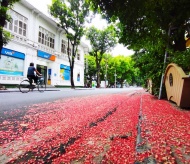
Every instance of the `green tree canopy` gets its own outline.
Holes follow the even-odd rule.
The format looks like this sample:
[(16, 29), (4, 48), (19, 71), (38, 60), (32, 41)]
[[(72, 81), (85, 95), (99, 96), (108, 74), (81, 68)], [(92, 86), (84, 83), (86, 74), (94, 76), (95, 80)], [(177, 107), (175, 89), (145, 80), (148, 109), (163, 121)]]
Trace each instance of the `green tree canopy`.
[[(135, 83), (138, 84), (139, 84), (139, 78), (138, 76), (139, 72), (138, 68), (136, 68), (134, 67), (135, 63), (131, 56), (125, 56), (121, 55), (117, 56), (114, 57), (109, 54), (104, 54), (103, 57), (103, 59), (101, 63), (101, 79), (104, 79), (105, 74), (107, 73), (107, 79), (109, 83), (109, 86), (114, 86), (116, 82), (122, 85), (120, 86), (123, 87), (124, 82), (125, 82), (131, 85)], [(107, 65), (107, 69), (106, 67)]]
[(132, 84), (132, 80), (135, 75), (135, 71), (133, 59), (132, 61), (131, 57), (120, 56), (116, 56), (115, 58), (114, 56), (114, 64), (116, 68), (117, 80), (121, 85), (122, 88), (123, 86), (124, 81), (129, 82), (127, 83)]
[(95, 57), (90, 55), (85, 55), (85, 60), (86, 64), (85, 71), (85, 83), (87, 83), (91, 84), (92, 82), (92, 78), (95, 77), (96, 73), (96, 68)]
[[(175, 61), (179, 61), (183, 56), (183, 61), (185, 61), (189, 55), (186, 55), (190, 52), (183, 52), (186, 51), (186, 47), (185, 34), (188, 39), (190, 36), (190, 0), (180, 0), (182, 1), (174, 0), (158, 0), (160, 1), (152, 0), (123, 0), (114, 0), (110, 1), (102, 0), (89, 0), (93, 9), (99, 11), (103, 16), (109, 20), (113, 21), (117, 20), (118, 24), (118, 31), (119, 42), (122, 43), (135, 51), (136, 51), (134, 57), (136, 64), (142, 72), (142, 76), (146, 83), (145, 78), (153, 78), (153, 85), (155, 88), (155, 95), (159, 87), (160, 81), (164, 67), (162, 66), (166, 66), (168, 62)], [(171, 57), (166, 59), (166, 64), (164, 64), (164, 55)], [(178, 55), (182, 50), (184, 55)], [(181, 65), (185, 65), (183, 64), (180, 62)]]
[(69, 53), (68, 53), (68, 57), (70, 65), (71, 71), (71, 87), (74, 88), (75, 86), (74, 84), (73, 73), (75, 58), (77, 52), (78, 46), (80, 43), (81, 38), (84, 34), (84, 29), (85, 17), (88, 15), (89, 11), (89, 7), (88, 3), (84, 0), (52, 0), (52, 4), (50, 7), (50, 11), (51, 15), (55, 17), (58, 23), (57, 22), (58, 27), (62, 28), (66, 33), (66, 37), (68, 38), (68, 50), (69, 52), (69, 44), (73, 45), (72, 46), (72, 55), (69, 55)]
[(92, 51), (89, 54), (95, 57), (97, 73), (97, 87), (100, 87), (100, 74), (101, 64), (100, 66), (104, 53), (108, 52), (115, 46), (116, 42), (115, 30), (113, 26), (108, 26), (106, 29), (102, 30), (100, 30), (94, 27), (88, 28), (86, 35), (88, 40), (89, 38), (92, 47)]
[(118, 19), (120, 23), (119, 28), (120, 26), (120, 42), (130, 46), (131, 48), (140, 50), (146, 48), (151, 42), (151, 45), (158, 44), (161, 37), (162, 39), (162, 44), (166, 45), (168, 38), (168, 31), (170, 27), (172, 37), (169, 37), (171, 45), (174, 50), (185, 50), (185, 46), (184, 35), (186, 30), (190, 34), (189, 28), (190, 26), (189, 22), (190, 14), (190, 0), (180, 0), (182, 1), (174, 0), (166, 0), (168, 1), (162, 0), (158, 1), (152, 0), (127, 0), (129, 1), (115, 0), (110, 1), (102, 0), (89, 0), (91, 3), (93, 8), (100, 11), (105, 17), (111, 20)]
[(8, 15), (7, 11), (12, 8), (13, 4), (19, 1), (20, 0), (1, 0), (0, 3), (0, 53), (2, 48), (2, 46), (7, 44), (11, 37), (10, 33), (4, 30), (3, 28), (7, 19), (8, 21), (10, 20), (10, 16)]

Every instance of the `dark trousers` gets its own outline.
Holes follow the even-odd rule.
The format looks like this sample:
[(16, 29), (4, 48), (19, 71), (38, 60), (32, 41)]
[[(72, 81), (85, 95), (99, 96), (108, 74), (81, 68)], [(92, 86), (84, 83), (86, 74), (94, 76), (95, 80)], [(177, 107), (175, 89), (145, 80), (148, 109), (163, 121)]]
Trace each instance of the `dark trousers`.
[(34, 75), (27, 75), (27, 77), (30, 81), (30, 78), (32, 83), (32, 78), (36, 84), (37, 83), (38, 77)]

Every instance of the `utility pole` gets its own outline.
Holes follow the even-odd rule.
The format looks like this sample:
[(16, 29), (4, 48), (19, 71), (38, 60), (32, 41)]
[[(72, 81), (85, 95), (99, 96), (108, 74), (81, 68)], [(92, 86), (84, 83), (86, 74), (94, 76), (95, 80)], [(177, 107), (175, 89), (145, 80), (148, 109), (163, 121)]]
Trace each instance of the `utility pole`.
[(107, 75), (107, 65), (108, 67), (107, 62), (106, 60), (106, 64), (105, 77), (105, 89), (106, 87)]
[(116, 68), (115, 70), (115, 75), (114, 73), (115, 79), (115, 89), (116, 87), (116, 78), (117, 74), (116, 73)]
[(108, 63), (107, 65), (108, 60), (108, 56), (106, 56), (106, 63), (105, 68), (106, 66), (105, 75), (105, 88), (108, 88), (106, 87), (107, 75), (107, 71)]
[(160, 86), (158, 99), (161, 99), (162, 91), (163, 82), (164, 76), (164, 71), (165, 67), (168, 54), (167, 50), (169, 47), (169, 39), (171, 30), (171, 26), (169, 26), (168, 33), (168, 40), (167, 47), (165, 51), (164, 63), (163, 68), (161, 79), (161, 81)]

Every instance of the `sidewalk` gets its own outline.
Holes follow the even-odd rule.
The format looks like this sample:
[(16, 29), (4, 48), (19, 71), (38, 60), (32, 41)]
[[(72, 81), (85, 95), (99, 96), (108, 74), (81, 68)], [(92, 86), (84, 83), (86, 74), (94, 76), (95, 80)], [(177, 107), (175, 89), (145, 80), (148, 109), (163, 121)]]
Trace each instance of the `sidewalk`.
[[(20, 92), (19, 88), (0, 88), (0, 93), (5, 93), (16, 92)], [(57, 88), (53, 86), (49, 85), (47, 85), (46, 88), (45, 92), (46, 91), (60, 91), (60, 88)], [(36, 90), (37, 90), (37, 88), (33, 89)]]
[[(7, 88), (3, 89), (5, 88), (0, 88), (0, 93), (5, 93), (16, 92), (20, 92), (19, 88)], [(53, 86), (49, 85), (47, 85), (46, 88), (45, 92), (46, 91), (60, 91), (64, 89), (72, 89), (70, 88), (57, 88)], [(96, 88), (75, 88), (75, 90), (93, 90)], [(36, 90), (37, 90), (37, 88), (33, 89)]]

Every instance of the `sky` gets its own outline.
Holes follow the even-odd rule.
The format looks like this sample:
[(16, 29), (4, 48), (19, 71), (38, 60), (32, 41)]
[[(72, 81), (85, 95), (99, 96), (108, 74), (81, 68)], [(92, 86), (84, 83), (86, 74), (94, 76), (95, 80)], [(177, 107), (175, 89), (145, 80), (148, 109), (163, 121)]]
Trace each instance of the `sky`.
[[(129, 50), (121, 44), (117, 44), (114, 49), (110, 52), (113, 56), (121, 55), (128, 56), (133, 54), (135, 52), (131, 50)], [(107, 25), (108, 25), (106, 20), (101, 18), (101, 15), (97, 15), (91, 20), (93, 21), (89, 24), (86, 24), (87, 27), (94, 26), (99, 29), (103, 29), (107, 27)]]
[[(28, 1), (30, 3), (42, 12), (46, 14), (47, 14), (47, 5), (50, 5), (52, 1), (53, 0), (25, 0)], [(129, 50), (121, 44), (117, 44), (114, 49), (109, 53), (113, 55), (113, 56), (122, 55), (126, 56), (131, 55), (135, 52), (131, 51), (133, 50)], [(102, 29), (106, 27), (107, 25), (107, 24), (106, 20), (102, 19), (100, 15), (96, 15), (92, 20), (93, 21), (89, 24), (86, 24), (87, 27), (94, 26), (99, 29)], [(85, 36), (84, 38), (83, 36), (82, 41), (88, 45), (90, 45), (90, 42), (85, 39)]]

